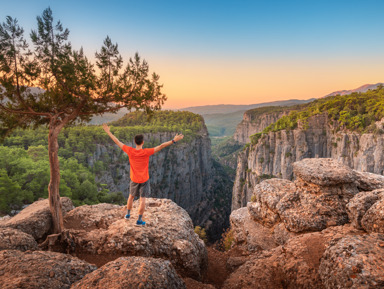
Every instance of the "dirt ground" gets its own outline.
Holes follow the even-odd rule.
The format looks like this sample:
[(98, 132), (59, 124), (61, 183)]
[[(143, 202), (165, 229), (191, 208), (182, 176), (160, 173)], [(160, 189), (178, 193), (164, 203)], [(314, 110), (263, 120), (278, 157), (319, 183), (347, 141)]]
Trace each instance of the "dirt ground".
[(208, 257), (208, 267), (206, 272), (201, 283), (197, 281), (189, 278), (185, 278), (184, 280), (188, 289), (207, 289), (222, 288), (224, 282), (229, 276), (231, 272), (228, 270), (227, 265), (228, 258), (235, 257), (244, 256), (242, 251), (234, 249), (226, 252), (221, 251), (217, 250), (214, 246), (207, 247)]

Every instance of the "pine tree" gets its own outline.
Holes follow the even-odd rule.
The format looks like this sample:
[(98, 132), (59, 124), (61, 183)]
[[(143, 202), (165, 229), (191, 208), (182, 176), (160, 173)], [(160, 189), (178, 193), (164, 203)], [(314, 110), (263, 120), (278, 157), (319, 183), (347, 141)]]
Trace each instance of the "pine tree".
[(42, 125), (49, 127), (48, 140), (48, 149), (50, 165), (49, 201), (53, 220), (53, 233), (60, 233), (63, 228), (63, 222), (59, 192), (60, 178), (60, 171), (58, 153), (58, 135), (64, 126), (89, 121), (92, 116), (101, 115), (106, 112), (117, 112), (120, 108), (141, 109), (147, 112), (160, 109), (166, 98), (161, 91), (162, 85), (159, 84), (159, 76), (154, 73), (150, 76), (147, 62), (141, 59), (137, 53), (124, 68), (122, 58), (119, 53), (117, 44), (113, 44), (110, 38), (106, 38), (100, 52), (96, 53), (96, 66), (90, 62), (84, 54), (82, 48), (78, 51), (74, 50), (68, 40), (69, 30), (64, 28), (60, 21), (54, 23), (51, 9), (47, 8), (42, 15), (37, 17), (37, 30), (33, 30), (30, 35), (33, 45), (33, 51), (29, 50), (28, 44), (24, 38), (24, 30), (19, 25), (17, 20), (7, 15), (5, 23), (0, 24), (0, 128), (3, 136), (16, 128), (35, 128)]

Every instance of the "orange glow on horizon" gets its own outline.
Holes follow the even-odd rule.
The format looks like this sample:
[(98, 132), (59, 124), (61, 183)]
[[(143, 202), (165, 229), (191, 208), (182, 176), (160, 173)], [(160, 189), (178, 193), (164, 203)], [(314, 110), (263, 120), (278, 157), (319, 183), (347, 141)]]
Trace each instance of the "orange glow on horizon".
[(384, 59), (375, 59), (369, 64), (366, 59), (356, 60), (341, 59), (341, 60), (330, 59), (328, 60), (277, 61), (271, 62), (264, 61), (218, 63), (213, 61), (209, 63), (205, 61), (188, 60), (180, 61), (157, 61), (152, 59), (149, 66), (160, 75), (160, 83), (164, 84), (163, 92), (167, 95), (168, 99), (163, 108), (183, 108), (191, 106), (196, 106), (222, 104), (251, 104), (291, 99), (306, 99), (322, 97), (334, 91), (345, 89), (354, 89), (367, 83), (372, 84), (384, 81)]

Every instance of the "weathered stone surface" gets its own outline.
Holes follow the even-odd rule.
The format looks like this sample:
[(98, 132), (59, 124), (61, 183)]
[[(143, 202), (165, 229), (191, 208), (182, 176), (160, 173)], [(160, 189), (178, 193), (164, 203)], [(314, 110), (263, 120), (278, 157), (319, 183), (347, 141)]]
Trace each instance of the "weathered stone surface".
[(358, 187), (360, 191), (370, 191), (378, 189), (384, 188), (384, 177), (383, 175), (373, 174), (375, 173), (364, 172), (354, 171), (356, 178), (356, 182)]
[(367, 211), (363, 217), (361, 221), (361, 224), (365, 231), (370, 232), (384, 233), (384, 197), (382, 193), (382, 198), (371, 206)]
[(96, 267), (85, 262), (75, 257), (69, 255), (53, 252), (31, 251), (23, 252), (16, 250), (4, 250), (0, 252), (0, 280), (1, 288), (7, 289), (28, 288), (64, 289), (69, 288), (75, 282), (81, 279), (87, 274), (96, 269)]
[(293, 193), (297, 190), (295, 184), (287, 180), (277, 179), (270, 179), (266, 180), (255, 186), (253, 194), (252, 202), (249, 202), (247, 205), (249, 213), (254, 220), (262, 224), (267, 227), (271, 227), (282, 220), (280, 220), (279, 212), (276, 207), (282, 198), (288, 193)]
[[(52, 226), (52, 218), (51, 213), (49, 207), (49, 203), (48, 199), (35, 202), (10, 219), (0, 224), (0, 227), (4, 227), (17, 229), (33, 236), (37, 240), (38, 240), (49, 234)], [(71, 200), (65, 196), (61, 198), (62, 209), (63, 215), (74, 208)]]
[(22, 251), (33, 250), (37, 250), (38, 248), (37, 243), (34, 238), (30, 235), (23, 232), (19, 230), (11, 228), (0, 228), (0, 250), (18, 250)]
[[(314, 288), (318, 289), (325, 288), (318, 273), (320, 262), (324, 252), (331, 240), (342, 237), (346, 235), (359, 233), (353, 227), (346, 225), (345, 226), (331, 227), (321, 232), (317, 232), (305, 234), (289, 239), (285, 245), (251, 256), (251, 259), (230, 275), (222, 288), (228, 289), (259, 288), (269, 288), (273, 289), (278, 288), (287, 288), (291, 289), (308, 288)], [(344, 288), (342, 287), (333, 287), (336, 288)]]
[(285, 195), (277, 206), (280, 216), (288, 230), (294, 232), (301, 232), (320, 231), (328, 227), (333, 226), (342, 225), (348, 222), (348, 217), (345, 206), (345, 202), (340, 199), (338, 195), (332, 195), (303, 193), (302, 191), (298, 190), (298, 191), (291, 193)]
[(184, 281), (179, 276), (169, 261), (160, 259), (141, 257), (120, 257), (114, 261), (110, 262), (98, 269), (87, 275), (81, 280), (74, 284), (70, 289), (100, 288), (98, 289), (111, 288), (121, 289), (130, 288), (149, 288), (153, 289), (157, 288), (182, 289), (186, 288)]
[[(73, 235), (76, 253), (105, 256), (135, 256), (156, 257), (170, 260), (174, 267), (183, 275), (199, 278), (207, 264), (207, 252), (203, 241), (195, 234), (192, 222), (186, 211), (168, 199), (157, 199), (147, 198), (147, 207), (143, 218), (148, 224), (144, 227), (135, 226), (138, 208), (138, 201), (135, 201), (131, 214), (131, 219), (127, 220), (123, 219), (126, 212), (123, 207), (101, 204), (90, 206), (84, 206), (73, 211), (65, 217), (66, 231)], [(92, 226), (94, 219), (98, 225)]]
[(255, 221), (267, 227), (271, 228), (276, 225), (283, 222), (286, 228), (291, 232), (299, 233), (301, 232), (320, 231), (330, 226), (342, 225), (348, 222), (348, 217), (346, 209), (346, 205), (349, 199), (356, 193), (354, 184), (347, 184), (328, 186), (320, 186), (316, 184), (307, 183), (301, 179), (296, 180), (294, 183), (290, 181), (281, 179), (266, 180), (255, 186), (253, 198), (254, 202), (247, 203), (249, 213)]
[(273, 236), (276, 243), (276, 244), (280, 245), (284, 245), (288, 240), (297, 236), (299, 234), (292, 232), (288, 231), (285, 226), (284, 223), (278, 223), (273, 229)]
[(322, 186), (327, 186), (338, 185), (348, 183), (354, 183), (355, 179), (355, 174), (351, 168), (333, 159), (329, 158), (308, 158), (297, 162), (293, 163), (293, 171), (296, 177), (300, 178), (306, 182), (316, 184)]
[(102, 229), (107, 229), (112, 223), (121, 218), (124, 214), (126, 210), (122, 207), (118, 205), (109, 204), (105, 203), (94, 205), (86, 205), (80, 206), (67, 213), (64, 219), (64, 227), (67, 228), (82, 230), (87, 230), (87, 231), (101, 228)]
[(372, 234), (368, 235), (347, 236), (334, 241), (327, 249), (324, 254), (320, 264), (319, 271), (322, 281), (326, 288), (384, 288), (384, 235), (380, 234)]
[(367, 210), (371, 208), (372, 205), (382, 198), (384, 198), (384, 189), (375, 190), (370, 192), (361, 192), (356, 195), (351, 199), (347, 205), (347, 209), (350, 222), (351, 221), (352, 225), (359, 229), (362, 229), (361, 221)]
[(252, 220), (248, 212), (247, 208), (240, 208), (240, 209), (233, 211), (230, 217), (231, 228), (233, 232), (233, 245), (246, 250), (249, 252), (253, 252), (263, 250), (267, 250), (276, 247), (277, 245), (275, 242), (271, 229), (264, 227), (260, 224)]

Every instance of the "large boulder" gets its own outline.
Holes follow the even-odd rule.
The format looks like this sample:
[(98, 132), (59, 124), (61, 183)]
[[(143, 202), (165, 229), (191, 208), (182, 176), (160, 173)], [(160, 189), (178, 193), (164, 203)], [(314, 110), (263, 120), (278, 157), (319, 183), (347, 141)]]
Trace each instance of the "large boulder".
[[(17, 229), (33, 236), (37, 240), (41, 239), (51, 232), (52, 224), (52, 216), (50, 211), (48, 199), (44, 199), (33, 203), (24, 209), (19, 213), (10, 219), (0, 224), (0, 227), (4, 227)], [(74, 208), (71, 200), (67, 197), (60, 198), (61, 203), (63, 215)]]
[(184, 281), (180, 278), (170, 262), (166, 260), (153, 258), (139, 257), (120, 257), (114, 261), (110, 262), (93, 272), (87, 275), (81, 280), (74, 284), (70, 289), (97, 288), (101, 289), (108, 288), (120, 289), (131, 288), (144, 288), (153, 289), (157, 288), (182, 289), (186, 288)]
[(0, 250), (18, 250), (22, 251), (33, 250), (38, 250), (37, 242), (35, 240), (32, 236), (23, 232), (22, 231), (11, 228), (0, 228)]
[(332, 159), (305, 159), (293, 164), (293, 169), (297, 179), (293, 182), (288, 180), (278, 179), (266, 180), (255, 186), (251, 200), (247, 205), (249, 213), (255, 221), (267, 227), (271, 228), (283, 223), (285, 228), (290, 232), (299, 233), (319, 231), (331, 226), (339, 226), (349, 222), (346, 206), (350, 199), (354, 197), (359, 191), (354, 179), (354, 171)]
[(0, 280), (1, 288), (5, 289), (26, 288), (38, 288), (61, 289), (70, 288), (72, 284), (81, 279), (87, 274), (96, 269), (96, 267), (75, 257), (69, 255), (53, 252), (31, 251), (23, 252), (16, 250), (4, 250), (0, 252)]
[(65, 216), (64, 221), (64, 227), (72, 229), (90, 231), (96, 229), (108, 229), (109, 226), (117, 220), (122, 218), (126, 209), (118, 205), (109, 204), (105, 203), (101, 203), (96, 205), (88, 205), (80, 206), (71, 211)]
[(371, 232), (384, 233), (384, 198), (381, 198), (381, 199), (372, 205), (367, 211), (364, 215), (361, 221), (362, 226), (366, 232)]
[(200, 278), (207, 265), (207, 253), (204, 243), (195, 232), (191, 219), (186, 211), (168, 199), (157, 199), (147, 198), (147, 207), (143, 218), (148, 224), (144, 227), (135, 226), (139, 201), (134, 202), (130, 220), (124, 220), (125, 211), (124, 207), (102, 204), (79, 207), (67, 214), (64, 219), (66, 228), (65, 233), (72, 237), (76, 253), (86, 259), (103, 259), (110, 261), (122, 256), (135, 256), (156, 257), (170, 260), (174, 267), (184, 276)]
[(320, 264), (319, 271), (322, 281), (326, 288), (384, 288), (384, 235), (380, 234), (346, 236), (335, 240), (327, 249), (324, 254)]
[(273, 230), (267, 228), (256, 222), (251, 218), (247, 208), (245, 207), (236, 210), (231, 213), (230, 217), (230, 221), (231, 227), (233, 234), (233, 245), (244, 249), (249, 252), (252, 252), (260, 250), (268, 250), (273, 248), (277, 246), (274, 239), (273, 234)]
[(286, 194), (277, 205), (277, 209), (280, 215), (280, 217), (289, 231), (298, 233), (303, 232), (320, 231), (328, 227), (342, 225), (348, 223), (348, 216), (346, 208), (346, 202), (342, 195), (325, 193), (316, 187), (312, 190), (313, 186), (300, 186), (296, 183), (297, 190)]
[(334, 159), (328, 158), (309, 158), (293, 163), (293, 170), (296, 177), (301, 179), (309, 183), (315, 184), (321, 186), (330, 186), (343, 184), (354, 183), (355, 181), (355, 175), (353, 170), (347, 166), (339, 162)]
[(278, 204), (285, 195), (290, 193), (294, 193), (297, 189), (294, 183), (288, 180), (274, 178), (272, 179), (266, 180), (255, 186), (252, 198), (252, 202), (249, 202), (247, 205), (249, 213), (254, 220), (263, 225), (267, 227), (272, 227), (279, 222), (281, 222), (280, 213), (277, 208)]
[(355, 175), (355, 182), (357, 185), (360, 191), (371, 191), (384, 188), (384, 177), (383, 175), (373, 174), (375, 173), (364, 172), (354, 171)]
[(348, 225), (329, 228), (321, 232), (317, 232), (305, 234), (289, 239), (284, 246), (280, 246), (268, 251), (261, 252), (252, 256), (250, 260), (236, 270), (225, 282), (223, 288), (228, 289), (247, 289), (268, 288), (272, 289), (283, 288), (297, 289), (302, 288), (314, 288), (318, 289), (325, 288), (318, 272), (322, 256), (331, 241), (336, 238), (340, 238), (346, 235), (357, 233), (356, 229)]
[[(359, 229), (362, 229), (361, 221), (366, 213), (375, 203), (381, 199), (384, 199), (384, 189), (377, 190), (366, 192), (361, 192), (356, 195), (351, 199), (347, 205), (348, 215), (352, 225)], [(368, 216), (365, 221), (369, 228), (370, 219)], [(372, 216), (372, 212), (376, 210), (374, 209), (368, 214), (374, 218), (376, 216)]]

